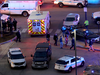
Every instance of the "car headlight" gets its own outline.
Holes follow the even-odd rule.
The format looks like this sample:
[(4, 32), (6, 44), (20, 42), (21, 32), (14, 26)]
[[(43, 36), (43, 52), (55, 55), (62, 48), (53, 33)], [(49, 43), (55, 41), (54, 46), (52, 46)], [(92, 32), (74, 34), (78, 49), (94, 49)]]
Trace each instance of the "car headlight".
[(11, 64), (14, 64), (12, 61)]
[(47, 61), (45, 61), (44, 64), (47, 64)]

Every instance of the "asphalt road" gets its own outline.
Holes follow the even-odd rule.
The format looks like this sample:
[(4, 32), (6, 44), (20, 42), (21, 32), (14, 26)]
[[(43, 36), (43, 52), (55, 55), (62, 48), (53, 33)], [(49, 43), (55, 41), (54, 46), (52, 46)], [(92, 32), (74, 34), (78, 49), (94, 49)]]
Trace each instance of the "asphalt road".
[[(64, 47), (64, 49), (60, 49), (59, 43), (58, 46), (53, 46), (54, 41), (51, 41), (52, 47), (52, 60), (51, 60), (49, 69), (41, 69), (37, 70), (39, 69), (32, 70), (31, 65), (32, 61), (32, 57), (29, 56), (32, 54), (34, 54), (35, 49), (34, 51), (36, 45), (38, 42), (42, 42), (46, 41), (45, 36), (40, 36), (42, 37), (37, 36), (31, 37), (26, 33), (28, 32), (26, 32), (22, 34), (22, 42), (20, 43), (18, 42), (13, 44), (12, 47), (12, 48), (15, 47), (19, 47), (21, 48), (23, 53), (26, 57), (27, 64), (27, 68), (23, 69), (10, 69), (10, 68), (7, 62), (7, 56), (5, 55), (1, 61), (0, 59), (0, 75), (75, 75), (75, 69), (70, 73), (61, 72), (54, 70), (54, 66), (57, 59), (62, 56), (65, 55), (75, 55), (75, 51), (73, 50), (69, 50), (69, 47)], [(81, 25), (83, 25), (85, 19), (83, 9), (75, 7), (66, 7), (66, 6), (62, 8), (59, 8), (59, 7), (52, 4), (44, 4), (41, 8), (41, 10), (46, 10), (50, 11), (51, 17), (51, 25), (50, 29), (53, 29), (52, 33), (50, 34), (53, 35), (57, 29), (61, 29), (62, 25), (62, 21), (66, 16), (67, 14), (72, 12), (77, 13), (79, 13), (81, 17), (80, 24)], [(77, 48), (77, 55), (80, 56), (84, 57), (86, 61), (85, 66), (83, 67), (79, 67), (78, 70), (78, 75), (82, 75), (83, 73), (83, 71), (86, 65), (91, 64), (100, 63), (99, 60), (99, 52), (88, 52), (87, 50), (79, 48)], [(89, 28), (97, 28), (97, 25), (95, 24), (94, 23), (91, 19), (91, 17), (92, 13), (99, 10), (99, 5), (92, 5), (88, 6), (88, 19), (90, 23)], [(29, 17), (25, 17), (18, 15), (11, 15), (11, 17), (16, 19), (18, 22), (18, 28), (20, 27), (22, 29), (27, 28), (27, 18)]]

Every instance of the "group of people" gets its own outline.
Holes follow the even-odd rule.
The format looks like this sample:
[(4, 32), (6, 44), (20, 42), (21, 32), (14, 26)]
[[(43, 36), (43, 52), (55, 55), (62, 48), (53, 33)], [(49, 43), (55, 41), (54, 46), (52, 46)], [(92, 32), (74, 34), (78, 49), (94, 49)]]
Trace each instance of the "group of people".
[[(69, 31), (69, 29), (68, 31), (64, 25), (61, 29), (62, 30), (62, 34), (64, 35), (60, 36), (60, 37), (58, 41), (58, 36), (56, 32), (53, 37), (54, 42), (55, 40), (54, 45), (57, 46), (57, 42), (59, 41), (60, 43), (60, 48), (63, 49), (63, 37), (65, 40), (65, 44), (67, 47), (69, 35), (71, 35)], [(93, 42), (95, 42), (91, 39), (86, 38), (88, 37), (87, 30), (84, 36), (85, 42), (85, 46), (87, 46), (87, 40), (89, 40), (89, 47), (88, 51), (93, 50), (93, 52), (95, 52), (93, 48)], [(75, 51), (75, 41), (74, 36), (70, 37), (72, 38), (71, 42), (71, 46), (70, 49), (74, 48)], [(50, 42), (50, 35), (49, 31), (46, 35), (47, 42), (51, 43)]]
[[(16, 31), (17, 29), (17, 22), (14, 18), (12, 22), (12, 18), (10, 16), (7, 20), (6, 22), (6, 20), (2, 20), (2, 26), (3, 32), (9, 31), (10, 32), (14, 31), (12, 30)], [(14, 29), (13, 30), (13, 28), (14, 28)]]

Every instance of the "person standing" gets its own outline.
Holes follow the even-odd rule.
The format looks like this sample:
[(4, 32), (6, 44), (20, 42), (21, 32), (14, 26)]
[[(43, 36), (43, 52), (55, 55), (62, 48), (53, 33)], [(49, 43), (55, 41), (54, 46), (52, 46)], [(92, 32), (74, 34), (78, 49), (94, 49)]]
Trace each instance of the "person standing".
[(63, 38), (64, 37), (66, 29), (67, 28), (63, 25), (61, 29), (63, 34)]
[(8, 31), (10, 31), (10, 24), (11, 22), (9, 18), (7, 21), (8, 27)]
[(88, 20), (85, 20), (84, 24), (86, 29), (88, 30), (89, 22)]
[(10, 30), (11, 34), (13, 30), (12, 28), (13, 24), (10, 20)]
[(46, 36), (47, 42), (50, 43), (50, 33), (48, 32), (47, 31)]
[(16, 31), (17, 25), (17, 21), (14, 19), (13, 21), (14, 31)]
[(84, 36), (85, 43), (85, 47), (87, 47), (87, 42), (88, 36), (86, 32)]
[(73, 36), (71, 43), (72, 41), (72, 47), (71, 45), (70, 50), (74, 47), (74, 51), (75, 49), (75, 41)]
[(21, 42), (21, 35), (19, 29), (16, 33), (17, 38), (16, 39), (16, 43), (19, 39), (19, 42)]
[(54, 45), (56, 45), (57, 47), (58, 35), (56, 34), (55, 33), (53, 38), (55, 42)]
[(93, 46), (93, 40), (91, 38), (89, 41), (89, 47), (88, 51), (93, 50), (93, 52), (95, 52)]
[(62, 36), (60, 36), (60, 48), (63, 49), (63, 43)]
[(3, 32), (7, 32), (6, 31), (7, 24), (5, 20), (3, 20), (2, 23)]

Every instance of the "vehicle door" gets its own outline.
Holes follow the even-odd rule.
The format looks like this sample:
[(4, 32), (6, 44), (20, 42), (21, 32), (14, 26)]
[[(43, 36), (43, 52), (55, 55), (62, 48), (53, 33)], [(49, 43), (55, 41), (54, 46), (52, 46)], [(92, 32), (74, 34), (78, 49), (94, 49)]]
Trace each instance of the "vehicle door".
[(79, 20), (79, 15), (75, 15), (75, 20), (76, 26), (78, 24)]
[(72, 5), (77, 5), (78, 1), (79, 0), (72, 0), (71, 6)]
[(33, 24), (32, 22), (33, 26), (33, 32), (41, 32), (41, 27), (40, 20), (33, 20)]
[(5, 3), (5, 4), (1, 6), (1, 13), (6, 14), (10, 14), (8, 3)]
[(73, 1), (69, 0), (63, 0), (63, 4), (66, 5), (71, 5), (71, 2)]
[(77, 57), (76, 59), (77, 61), (77, 66), (80, 66), (81, 64), (81, 59)]
[(72, 59), (71, 60), (71, 65), (73, 69), (75, 66), (75, 58), (74, 58)]

